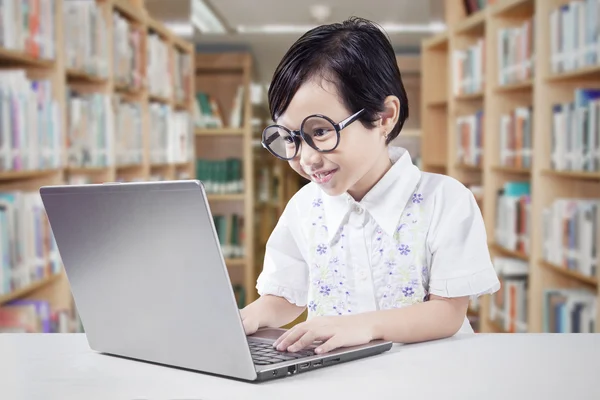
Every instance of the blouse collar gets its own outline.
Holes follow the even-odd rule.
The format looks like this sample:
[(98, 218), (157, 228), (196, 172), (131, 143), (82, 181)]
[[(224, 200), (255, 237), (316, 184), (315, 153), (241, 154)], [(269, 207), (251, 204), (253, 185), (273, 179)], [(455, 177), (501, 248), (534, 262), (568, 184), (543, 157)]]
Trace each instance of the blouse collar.
[(337, 233), (353, 206), (357, 205), (361, 207), (373, 217), (376, 222), (389, 236), (393, 235), (404, 209), (420, 179), (422, 173), (413, 163), (407, 150), (403, 148), (388, 146), (388, 154), (393, 165), (386, 173), (364, 197), (360, 202), (356, 202), (348, 193), (336, 196), (330, 196), (323, 192), (323, 202), (330, 244), (336, 237)]

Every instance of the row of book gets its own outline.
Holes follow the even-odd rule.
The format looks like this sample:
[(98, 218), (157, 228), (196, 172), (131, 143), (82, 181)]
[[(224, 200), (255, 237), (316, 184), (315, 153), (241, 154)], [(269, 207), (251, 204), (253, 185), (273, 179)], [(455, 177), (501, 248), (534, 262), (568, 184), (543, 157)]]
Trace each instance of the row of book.
[(485, 42), (483, 38), (478, 38), (474, 44), (463, 50), (454, 50), (452, 55), (453, 71), (453, 91), (454, 95), (461, 95), (478, 93), (483, 92), (485, 85)]
[(140, 103), (123, 101), (117, 97), (114, 102), (115, 122), (115, 127), (114, 132), (117, 133), (115, 138), (116, 146), (115, 153), (117, 166), (126, 166), (142, 164), (144, 156), (143, 129), (143, 125), (142, 108)]
[(543, 210), (543, 230), (542, 234), (543, 246), (543, 259), (552, 264), (591, 277), (596, 277), (598, 268), (598, 256), (600, 239), (600, 199), (559, 198), (554, 200), (552, 204)]
[(557, 104), (553, 104), (551, 152), (551, 167), (556, 170), (566, 170), (596, 172), (600, 172), (600, 89), (592, 89), (576, 88), (574, 94), (574, 101)]
[(483, 150), (485, 133), (484, 124), (484, 114), (483, 110), (478, 110), (475, 114), (459, 116), (456, 120), (457, 138), (457, 162), (461, 164), (466, 164), (476, 166), (483, 166)]
[(56, 30), (54, 16), (56, 5), (56, 0), (2, 0), (0, 4), (0, 46), (7, 49), (25, 53), (35, 58), (46, 59), (54, 59), (56, 55), (55, 39), (56, 35)]
[(30, 285), (38, 281), (49, 277), (63, 269), (59, 253), (47, 218), (41, 197), (38, 192), (9, 191), (11, 192), (0, 192), (0, 295), (7, 294)]
[[(127, 19), (118, 12), (113, 12), (113, 77), (115, 85), (121, 87), (126, 87), (131, 90), (140, 90), (144, 84), (144, 61), (142, 45), (143, 32), (140, 28), (129, 23)], [(101, 37), (95, 40), (100, 40), (105, 39)]]
[(194, 145), (193, 141), (194, 137), (193, 126), (189, 112), (174, 110), (171, 106), (159, 103), (151, 103), (149, 107), (150, 115), (150, 163), (155, 164), (178, 163), (188, 162), (193, 159)]
[(534, 43), (534, 20), (533, 17), (523, 22), (520, 26), (508, 27), (499, 29), (498, 34), (498, 85), (503, 85), (512, 84), (532, 79), (534, 75), (534, 60), (535, 56)]
[(36, 170), (57, 168), (61, 165), (62, 141), (60, 107), (57, 101), (52, 98), (52, 83), (47, 80), (28, 80), (25, 70), (15, 69), (0, 70), (0, 171), (11, 171)]
[(544, 290), (543, 299), (543, 331), (553, 333), (596, 333), (598, 305), (597, 294), (591, 290), (583, 289), (563, 289), (553, 288)]
[(551, 70), (555, 73), (566, 72), (600, 64), (600, 0), (577, 0), (560, 5), (550, 13), (550, 50)]
[(491, 296), (490, 307), (490, 319), (503, 329), (503, 331), (511, 333), (526, 333), (528, 329), (528, 289), (529, 267), (528, 262), (513, 258), (507, 257), (495, 257), (493, 261), (494, 267), (502, 287)]
[(532, 168), (533, 139), (533, 110), (530, 105), (529, 107), (517, 107), (506, 114), (501, 115), (500, 119), (499, 146), (500, 155), (499, 160), (500, 165), (505, 167), (524, 168)]
[(107, 39), (109, 28), (102, 11), (96, 1), (66, 1), (63, 5), (64, 53), (66, 68), (75, 70), (101, 77), (109, 77), (109, 52)]
[(282, 169), (278, 162), (276, 166), (272, 167), (264, 165), (260, 166), (258, 173), (259, 175), (257, 189), (257, 201), (260, 203), (274, 203), (279, 201), (280, 175), (278, 169)]
[[(244, 106), (244, 92), (245, 90), (243, 85), (239, 85), (236, 94), (229, 105), (220, 104), (216, 96), (201, 91), (196, 93), (195, 103), (196, 107), (195, 116), (195, 124), (197, 128), (204, 128), (204, 129), (229, 127), (230, 128), (238, 128), (242, 127)], [(223, 112), (223, 106), (229, 106), (230, 112), (228, 121)]]
[(217, 214), (213, 215), (213, 220), (218, 237), (220, 246), (224, 257), (229, 259), (238, 258), (243, 258), (245, 255), (244, 230), (244, 216), (234, 213), (226, 215)]
[(531, 224), (531, 186), (529, 182), (511, 181), (513, 182), (506, 182), (498, 191), (496, 196), (495, 235), (495, 242), (500, 246), (509, 250), (518, 252), (526, 255), (530, 254), (530, 241), (532, 229)]
[(147, 64), (146, 68), (148, 87), (150, 95), (170, 99), (173, 95), (173, 72), (171, 68), (171, 54), (169, 46), (165, 40), (156, 33), (149, 33), (147, 39)]
[(71, 309), (53, 309), (50, 303), (44, 300), (30, 299), (18, 299), (3, 305), (0, 309), (0, 333), (80, 333), (84, 332), (83, 326), (80, 318), (74, 307)]
[(243, 193), (244, 189), (244, 181), (242, 164), (242, 160), (238, 158), (229, 158), (218, 160), (211, 160), (199, 158), (196, 161), (196, 179), (200, 180), (203, 184), (207, 193), (218, 194), (224, 194)]
[(114, 113), (111, 102), (111, 96), (104, 93), (80, 93), (70, 88), (67, 91), (67, 129), (68, 167), (75, 168), (100, 168), (114, 165), (113, 143), (114, 139)]

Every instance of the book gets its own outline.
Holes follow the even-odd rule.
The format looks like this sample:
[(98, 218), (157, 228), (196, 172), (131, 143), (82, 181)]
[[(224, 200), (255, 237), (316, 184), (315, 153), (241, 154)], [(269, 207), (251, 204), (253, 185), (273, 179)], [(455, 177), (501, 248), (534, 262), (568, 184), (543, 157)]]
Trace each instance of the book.
[(526, 333), (528, 328), (527, 322), (528, 292), (529, 264), (525, 261), (508, 257), (495, 257), (493, 263), (501, 285), (501, 289), (492, 295), (492, 299), (490, 303), (490, 319), (501, 327), (505, 332), (514, 333)]
[(598, 247), (600, 231), (600, 199), (559, 198), (543, 210), (542, 214), (543, 228), (542, 233), (543, 253), (542, 258), (553, 265), (577, 272), (585, 276), (596, 277), (598, 268)]
[(171, 65), (172, 63), (172, 55), (169, 46), (160, 36), (155, 33), (149, 33), (147, 37), (147, 58), (146, 69), (149, 95), (169, 99), (173, 98), (173, 73)]
[(188, 102), (192, 97), (192, 88), (190, 87), (190, 83), (193, 78), (193, 63), (192, 56), (177, 49), (176, 48), (173, 60), (174, 64), (173, 70), (174, 72), (174, 87), (175, 101), (178, 103), (188, 104)]
[(156, 102), (151, 102), (149, 107), (150, 113), (150, 164), (183, 163), (188, 162), (193, 160), (194, 145), (193, 143), (194, 135), (191, 117), (187, 111), (174, 111), (171, 106)]
[(534, 29), (534, 16), (524, 21), (520, 26), (514, 26), (498, 29), (498, 84), (501, 86), (520, 82), (533, 79), (534, 75), (535, 52), (533, 35)]
[(67, 91), (67, 131), (68, 167), (81, 168), (99, 168), (112, 166), (115, 162), (114, 151), (114, 112), (110, 95), (103, 93), (80, 93), (70, 88)]
[(104, 17), (102, 9), (95, 0), (85, 0), (81, 1), (65, 1), (63, 7), (64, 50), (65, 68), (75, 70), (104, 78), (108, 77), (109, 57), (108, 43), (106, 39), (108, 35), (108, 24)]
[(485, 134), (484, 129), (484, 114), (483, 110), (478, 110), (475, 114), (459, 116), (456, 120), (457, 138), (457, 163), (461, 164), (465, 164), (473, 166), (483, 166), (483, 154), (484, 138)]
[(142, 165), (144, 153), (143, 132), (142, 107), (140, 103), (124, 101), (116, 96), (113, 103), (115, 117), (114, 122), (115, 142), (115, 158), (117, 166)]
[(134, 25), (130, 24), (128, 20), (115, 11), (113, 15), (113, 78), (115, 85), (119, 88), (125, 88), (130, 91), (136, 91), (141, 89), (144, 82), (144, 76), (143, 71), (145, 67), (142, 46), (144, 34), (140, 28)]
[(595, 333), (597, 321), (597, 294), (587, 289), (570, 289), (550, 288), (543, 291), (543, 331), (551, 333)]
[(221, 248), (224, 258), (228, 258), (232, 259), (239, 258), (243, 258), (245, 254), (244, 240), (244, 236), (243, 232), (244, 228), (244, 217), (236, 213), (225, 215), (217, 214), (213, 215), (213, 220)]
[(576, 88), (574, 92), (574, 100), (569, 102), (557, 103), (552, 106), (551, 158), (551, 168), (560, 171), (577, 171), (600, 172), (600, 89)]
[(53, 88), (50, 80), (29, 80), (24, 69), (5, 69), (0, 71), (0, 171), (17, 171), (55, 169), (62, 167), (62, 142), (63, 138), (59, 103), (53, 97)]
[(204, 185), (206, 192), (212, 194), (228, 194), (243, 193), (244, 189), (244, 183), (242, 165), (242, 160), (238, 158), (229, 158), (221, 160), (211, 160), (199, 158), (196, 161), (196, 179), (200, 180)]
[(495, 232), (495, 240), (496, 244), (506, 249), (527, 255), (530, 254), (531, 222), (531, 187), (529, 182), (506, 182), (503, 187), (498, 190), (496, 201)]
[(454, 95), (461, 95), (479, 93), (484, 91), (485, 87), (485, 46), (485, 42), (483, 38), (478, 38), (473, 45), (469, 46), (465, 49), (454, 50), (452, 54), (453, 81), (453, 91)]
[(499, 149), (500, 155), (499, 160), (500, 166), (507, 167), (530, 169), (532, 167), (533, 139), (533, 131), (532, 127), (533, 119), (533, 110), (531, 106), (529, 107), (518, 107), (512, 110), (508, 113), (500, 116), (499, 145)]
[(552, 73), (562, 73), (600, 64), (600, 0), (580, 0), (569, 2), (554, 8), (550, 14), (550, 64)]

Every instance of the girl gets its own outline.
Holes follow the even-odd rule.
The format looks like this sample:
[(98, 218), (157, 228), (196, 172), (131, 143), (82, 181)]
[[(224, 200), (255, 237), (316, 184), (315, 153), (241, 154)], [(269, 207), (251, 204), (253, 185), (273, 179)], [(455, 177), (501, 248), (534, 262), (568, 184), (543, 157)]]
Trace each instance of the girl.
[(379, 28), (366, 20), (354, 18), (339, 24), (320, 26), (306, 33), (288, 50), (275, 72), (268, 94), (272, 117), (276, 124), (263, 131), (263, 146), (274, 156), (289, 163), (298, 174), (310, 180), (288, 203), (268, 241), (264, 263), (257, 285), (260, 298), (240, 311), (247, 335), (262, 327), (279, 327), (293, 321), (308, 307), (308, 318), (282, 335), (274, 344), (278, 350), (296, 352), (319, 341), (316, 353), (328, 352), (339, 347), (363, 344), (375, 339), (406, 343), (445, 338), (460, 332), (473, 332), (466, 316), (469, 298), (498, 291), (499, 282), (490, 259), (482, 216), (471, 192), (452, 177), (421, 172), (412, 162), (407, 150), (390, 146), (390, 142), (398, 136), (408, 115), (407, 99), (392, 46)]

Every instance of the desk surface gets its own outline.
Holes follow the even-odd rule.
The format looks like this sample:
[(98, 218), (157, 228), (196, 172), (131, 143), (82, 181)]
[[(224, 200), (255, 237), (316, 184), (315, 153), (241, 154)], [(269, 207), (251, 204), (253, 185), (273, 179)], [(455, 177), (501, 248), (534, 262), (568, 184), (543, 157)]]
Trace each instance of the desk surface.
[(439, 341), (409, 345), (396, 345), (385, 354), (264, 383), (249, 383), (95, 353), (89, 349), (83, 334), (2, 334), (0, 338), (0, 399), (128, 399), (296, 399), (345, 399), (349, 396), (362, 399), (401, 398), (406, 399), (565, 399), (575, 397), (579, 399), (600, 399), (600, 384), (598, 380), (600, 367), (600, 334), (499, 334), (461, 336)]

